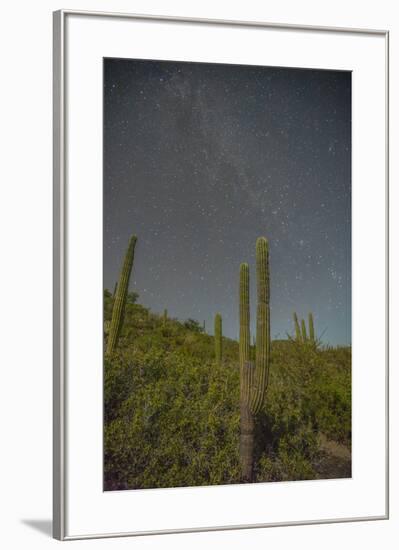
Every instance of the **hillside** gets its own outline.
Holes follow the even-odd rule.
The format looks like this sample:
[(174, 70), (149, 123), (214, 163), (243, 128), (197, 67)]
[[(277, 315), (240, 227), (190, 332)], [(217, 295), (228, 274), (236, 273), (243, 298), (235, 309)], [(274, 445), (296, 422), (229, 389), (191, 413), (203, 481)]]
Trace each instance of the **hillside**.
[[(238, 342), (223, 337), (223, 357), (220, 366), (215, 363), (215, 346), (214, 337), (204, 333), (202, 327), (193, 320), (183, 322), (153, 313), (134, 301), (136, 297), (132, 295), (126, 306), (123, 328), (113, 357), (104, 361), (104, 490), (240, 483), (239, 444), (240, 413), (239, 406), (240, 383), (238, 353)], [(291, 340), (272, 341), (269, 382), (265, 403), (259, 416), (256, 429), (254, 481), (258, 482), (346, 477), (351, 476), (351, 351), (350, 347), (332, 348), (309, 345)], [(105, 341), (114, 300), (109, 291), (104, 292), (104, 309)]]

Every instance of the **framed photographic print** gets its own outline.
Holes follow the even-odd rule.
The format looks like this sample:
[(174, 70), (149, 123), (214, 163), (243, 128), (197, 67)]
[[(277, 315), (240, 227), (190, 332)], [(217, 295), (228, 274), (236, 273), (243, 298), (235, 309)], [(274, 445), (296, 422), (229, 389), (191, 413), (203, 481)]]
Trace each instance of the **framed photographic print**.
[(71, 539), (381, 519), (388, 518), (387, 352), (388, 31), (284, 25), (256, 22), (205, 20), (67, 11), (54, 13), (54, 537), (64, 540)]

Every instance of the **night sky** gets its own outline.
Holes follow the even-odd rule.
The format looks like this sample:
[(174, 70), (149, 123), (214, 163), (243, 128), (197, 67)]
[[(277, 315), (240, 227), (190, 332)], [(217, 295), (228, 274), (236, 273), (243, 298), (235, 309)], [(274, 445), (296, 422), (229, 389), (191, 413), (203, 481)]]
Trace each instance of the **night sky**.
[(139, 302), (158, 313), (167, 308), (171, 318), (205, 320), (207, 332), (213, 333), (213, 317), (218, 310), (223, 316), (223, 334), (232, 338), (238, 337), (238, 291), (239, 263), (246, 261), (250, 264), (251, 287), (251, 331), (254, 335), (256, 308), (255, 245), (257, 236), (266, 236), (270, 243), (271, 295), (271, 333), (273, 338), (286, 338), (286, 332), (293, 333), (292, 311), (305, 318), (310, 311), (314, 312), (316, 333), (332, 345), (351, 344), (351, 73), (345, 72), (212, 64), (104, 59), (104, 287), (112, 290), (119, 273), (129, 236), (134, 233), (138, 237), (130, 289), (139, 293)]

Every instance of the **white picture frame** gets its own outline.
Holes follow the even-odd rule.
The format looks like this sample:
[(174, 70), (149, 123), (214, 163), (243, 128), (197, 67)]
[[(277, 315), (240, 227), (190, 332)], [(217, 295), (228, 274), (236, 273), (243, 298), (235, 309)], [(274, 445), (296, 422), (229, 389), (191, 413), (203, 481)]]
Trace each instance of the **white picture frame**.
[[(62, 10), (54, 13), (54, 430), (54, 537), (63, 540), (102, 537), (187, 532), (380, 519), (388, 519), (388, 361), (387, 357), (388, 189), (388, 31), (381, 30), (285, 25), (256, 22), (190, 19)], [(102, 261), (102, 79), (101, 62), (103, 57), (117, 57), (203, 61), (352, 70), (354, 75), (353, 108), (353, 477), (349, 480), (147, 490), (104, 493), (100, 474), (102, 461), (102, 329), (101, 274), (95, 276)], [(373, 233), (370, 232), (369, 214), (372, 207), (374, 214)], [(373, 450), (367, 445), (371, 425), (373, 434)], [(274, 506), (258, 508), (256, 502), (272, 502)], [(245, 510), (234, 508), (234, 502), (246, 503)], [(373, 410), (368, 406), (371, 389), (373, 393)], [(369, 258), (369, 244), (373, 245), (373, 263)], [(372, 315), (376, 325), (369, 324), (367, 315)], [(83, 339), (81, 328), (89, 326)], [(373, 284), (373, 297), (367, 292)], [(368, 343), (363, 350), (358, 342)]]

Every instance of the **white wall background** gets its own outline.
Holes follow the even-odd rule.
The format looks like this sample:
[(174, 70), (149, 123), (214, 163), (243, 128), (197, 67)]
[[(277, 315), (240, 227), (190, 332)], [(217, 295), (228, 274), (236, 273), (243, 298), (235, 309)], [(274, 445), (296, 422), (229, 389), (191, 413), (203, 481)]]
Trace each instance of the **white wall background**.
[(211, 547), (235, 549), (282, 548), (293, 546), (307, 550), (361, 547), (365, 550), (379, 548), (396, 549), (399, 538), (399, 472), (396, 466), (399, 462), (399, 398), (397, 400), (399, 352), (396, 335), (399, 330), (399, 302), (395, 283), (399, 278), (399, 255), (396, 236), (399, 232), (399, 162), (396, 152), (399, 146), (399, 19), (395, 0), (339, 0), (329, 3), (313, 0), (227, 1), (203, 0), (189, 3), (182, 0), (103, 1), (79, 0), (62, 6), (58, 0), (43, 0), (35, 3), (24, 0), (3, 3), (0, 21), (0, 183), (1, 187), (0, 214), (0, 450), (0, 546), (9, 550), (20, 548), (47, 549), (62, 543), (50, 539), (51, 497), (52, 366), (51, 361), (52, 325), (52, 181), (52, 132), (51, 128), (52, 60), (52, 11), (61, 8), (97, 10), (251, 20), (256, 19), (274, 22), (378, 28), (391, 30), (391, 380), (391, 519), (387, 521), (210, 533), (69, 542), (75, 547), (95, 548), (178, 549)]

